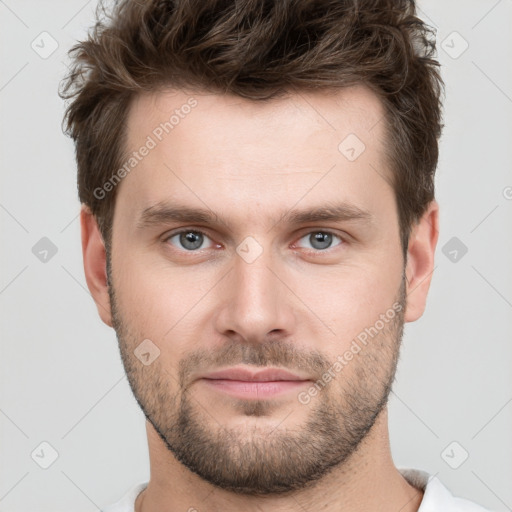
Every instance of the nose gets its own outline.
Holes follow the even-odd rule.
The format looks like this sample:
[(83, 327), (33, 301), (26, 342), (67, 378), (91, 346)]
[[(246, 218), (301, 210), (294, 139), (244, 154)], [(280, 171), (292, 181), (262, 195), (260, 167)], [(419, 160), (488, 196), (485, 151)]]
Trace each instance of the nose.
[(233, 267), (217, 291), (221, 296), (217, 298), (220, 305), (216, 319), (216, 329), (222, 335), (241, 342), (252, 343), (260, 343), (268, 339), (269, 335), (275, 336), (279, 333), (279, 338), (286, 338), (291, 336), (297, 324), (292, 292), (287, 287), (286, 283), (288, 274), (284, 266), (265, 249), (254, 261), (246, 260), (237, 253), (233, 259)]

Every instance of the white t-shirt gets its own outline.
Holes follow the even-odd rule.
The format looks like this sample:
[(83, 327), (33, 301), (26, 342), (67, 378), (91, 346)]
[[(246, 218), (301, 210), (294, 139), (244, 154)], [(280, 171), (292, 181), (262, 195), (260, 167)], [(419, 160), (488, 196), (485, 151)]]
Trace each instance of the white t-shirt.
[[(406, 468), (397, 468), (405, 479), (413, 486), (425, 492), (420, 506), (417, 512), (491, 512), (484, 508), (469, 500), (453, 496), (451, 492), (442, 484), (438, 478), (430, 475), (426, 472), (421, 470)], [(134, 512), (134, 503), (139, 493), (147, 487), (147, 481), (136, 485), (129, 490), (121, 500), (103, 510), (103, 512)]]

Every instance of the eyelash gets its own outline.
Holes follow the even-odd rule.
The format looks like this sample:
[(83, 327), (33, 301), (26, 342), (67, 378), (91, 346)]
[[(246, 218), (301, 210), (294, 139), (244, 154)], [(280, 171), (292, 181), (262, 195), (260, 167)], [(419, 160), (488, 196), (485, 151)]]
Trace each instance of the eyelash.
[[(306, 233), (299, 238), (300, 240), (315, 233), (321, 233), (331, 235), (339, 239), (341, 243), (334, 246), (329, 247), (323, 250), (317, 249), (306, 249), (307, 252), (317, 254), (326, 254), (338, 247), (347, 243), (347, 239), (330, 230), (319, 229), (315, 229)], [(182, 229), (178, 231), (166, 235), (163, 241), (164, 243), (168, 243), (170, 239), (182, 234), (187, 233), (193, 233), (200, 234), (209, 239), (210, 239), (207, 233), (198, 229), (192, 229)], [(180, 252), (193, 253), (199, 253), (205, 249), (190, 250), (182, 249), (175, 249)]]

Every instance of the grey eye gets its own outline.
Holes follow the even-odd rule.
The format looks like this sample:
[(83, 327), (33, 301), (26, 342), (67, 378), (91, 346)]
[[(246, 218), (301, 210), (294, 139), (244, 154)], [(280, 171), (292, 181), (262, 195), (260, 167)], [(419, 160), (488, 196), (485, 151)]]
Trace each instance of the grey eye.
[(307, 248), (311, 248), (317, 250), (324, 250), (330, 248), (332, 245), (334, 238), (338, 238), (341, 242), (342, 241), (340, 237), (332, 233), (325, 231), (316, 231), (308, 234), (301, 238), (301, 240), (306, 239), (311, 246)]
[(183, 231), (172, 236), (167, 240), (171, 241), (177, 238), (180, 246), (188, 251), (193, 251), (199, 249), (203, 244), (207, 238), (203, 233), (197, 231), (187, 230), (188, 231)]

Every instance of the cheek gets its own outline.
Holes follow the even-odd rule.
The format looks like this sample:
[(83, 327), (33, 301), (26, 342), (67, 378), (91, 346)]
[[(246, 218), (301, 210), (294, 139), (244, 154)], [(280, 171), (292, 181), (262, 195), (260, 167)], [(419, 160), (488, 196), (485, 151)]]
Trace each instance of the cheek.
[(113, 257), (113, 277), (119, 309), (124, 321), (138, 337), (148, 338), (163, 346), (171, 340), (182, 337), (179, 333), (190, 330), (197, 326), (201, 310), (202, 299), (215, 284), (216, 273), (211, 270), (185, 270), (173, 267), (161, 257), (155, 257), (151, 255), (133, 253), (125, 257)]
[(297, 284), (297, 295), (301, 296), (309, 307), (335, 334), (325, 328), (326, 337), (325, 342), (337, 353), (345, 347), (366, 328), (373, 326), (383, 313), (394, 313), (399, 295), (401, 279), (401, 265), (392, 262), (373, 259), (371, 263), (334, 268), (329, 272), (309, 278), (303, 274)]

